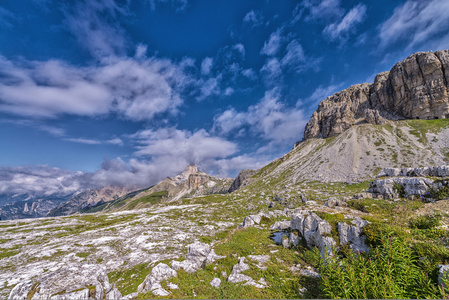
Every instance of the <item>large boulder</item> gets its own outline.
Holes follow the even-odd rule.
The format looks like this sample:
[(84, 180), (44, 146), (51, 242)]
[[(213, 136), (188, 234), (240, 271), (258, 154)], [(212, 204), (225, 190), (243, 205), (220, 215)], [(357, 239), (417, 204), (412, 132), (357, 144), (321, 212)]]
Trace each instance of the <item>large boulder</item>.
[(171, 266), (174, 270), (178, 270), (183, 269), (188, 273), (192, 273), (202, 268), (207, 264), (212, 264), (215, 260), (224, 258), (224, 256), (217, 255), (213, 249), (211, 249), (209, 245), (204, 243), (197, 242), (192, 244), (188, 245), (188, 251), (185, 260), (180, 262), (178, 261), (172, 261)]
[(156, 296), (166, 296), (170, 293), (161, 287), (161, 281), (177, 276), (177, 272), (164, 263), (160, 263), (155, 267), (153, 268), (150, 274), (146, 276), (145, 280), (138, 286), (137, 293), (145, 293), (150, 291)]
[(298, 230), (305, 239), (308, 246), (313, 247), (315, 246), (319, 248), (321, 256), (324, 256), (326, 252), (328, 255), (332, 255), (332, 250), (336, 243), (334, 239), (330, 236), (332, 227), (328, 222), (322, 219), (314, 213), (309, 211), (302, 211), (297, 213), (296, 213), (291, 216), (291, 226), (292, 230)]

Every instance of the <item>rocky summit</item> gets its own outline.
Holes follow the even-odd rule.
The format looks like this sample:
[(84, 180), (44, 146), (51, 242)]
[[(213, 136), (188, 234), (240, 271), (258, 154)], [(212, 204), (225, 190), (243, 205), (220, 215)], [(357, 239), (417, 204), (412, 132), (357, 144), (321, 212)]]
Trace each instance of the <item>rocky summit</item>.
[(293, 150), (258, 170), (242, 170), (235, 179), (219, 178), (200, 171), (196, 165), (188, 165), (185, 171), (144, 189), (109, 187), (80, 193), (61, 203), (47, 217), (0, 221), (0, 299), (98, 299), (201, 298), (445, 298), (449, 292), (449, 183), (448, 54), (446, 50), (414, 54), (394, 66), (391, 71), (379, 74), (373, 84), (355, 85), (322, 101), (306, 127), (303, 141), (296, 144)]
[(365, 83), (354, 85), (329, 97), (320, 103), (318, 108), (313, 114), (305, 129), (304, 139), (330, 137), (340, 134), (354, 125), (365, 122), (372, 124), (386, 124), (389, 120), (412, 119), (440, 119), (449, 117), (449, 50), (432, 52), (421, 52), (413, 54), (395, 65), (390, 71), (378, 74), (372, 84)]

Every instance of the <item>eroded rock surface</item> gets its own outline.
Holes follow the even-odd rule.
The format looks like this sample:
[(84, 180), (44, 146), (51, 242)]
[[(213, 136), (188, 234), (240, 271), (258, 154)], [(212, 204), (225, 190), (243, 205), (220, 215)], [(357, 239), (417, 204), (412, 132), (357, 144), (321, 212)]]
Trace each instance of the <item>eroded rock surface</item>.
[(298, 230), (305, 239), (309, 247), (317, 246), (319, 248), (321, 255), (327, 254), (332, 256), (332, 249), (336, 244), (335, 240), (331, 236), (327, 236), (331, 234), (331, 225), (326, 221), (322, 219), (316, 214), (312, 212), (308, 211), (301, 211), (296, 213), (291, 216), (291, 228), (294, 230)]
[(344, 222), (338, 222), (338, 229), (340, 241), (340, 244), (343, 245), (349, 244), (350, 249), (351, 249), (355, 252), (369, 252), (369, 247), (365, 244), (366, 237), (363, 233), (363, 229), (369, 222), (365, 221), (358, 217), (356, 217), (351, 223), (354, 225), (350, 225)]
[(363, 83), (352, 86), (323, 100), (307, 124), (304, 133), (304, 139), (330, 137), (341, 133), (357, 123), (366, 122), (373, 124), (385, 124), (386, 120), (411, 119), (424, 119), (445, 118), (449, 117), (449, 98), (447, 74), (449, 69), (449, 50), (433, 52), (419, 52), (411, 55), (404, 60), (396, 64), (390, 71), (378, 74), (372, 84)]
[(20, 283), (12, 290), (8, 298), (11, 299), (31, 299), (35, 300), (46, 299), (85, 299), (89, 298), (101, 300), (102, 299), (117, 299), (122, 297), (121, 293), (110, 283), (105, 269), (96, 265), (86, 264), (78, 264), (59, 268), (58, 270), (52, 271), (34, 280)]

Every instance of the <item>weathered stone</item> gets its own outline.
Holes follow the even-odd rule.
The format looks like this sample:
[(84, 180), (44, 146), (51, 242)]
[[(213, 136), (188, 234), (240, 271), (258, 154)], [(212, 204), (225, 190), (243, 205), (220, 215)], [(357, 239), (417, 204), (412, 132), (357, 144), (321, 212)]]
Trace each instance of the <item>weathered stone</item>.
[(170, 294), (160, 286), (160, 282), (168, 279), (177, 276), (177, 272), (164, 263), (160, 263), (155, 267), (154, 267), (149, 275), (145, 279), (138, 287), (137, 292), (142, 293), (152, 291), (154, 295), (164, 296)]
[(413, 195), (422, 195), (426, 193), (431, 188), (434, 181), (430, 179), (426, 178), (416, 177), (392, 177), (394, 178), (381, 179), (377, 179), (370, 184), (369, 192), (377, 194), (386, 198), (396, 198), (398, 192), (395, 188), (395, 185), (399, 185), (403, 187), (404, 196)]
[(312, 212), (308, 211), (300, 211), (294, 213), (291, 217), (291, 228), (294, 230), (298, 230), (305, 239), (308, 246), (310, 247), (317, 246), (320, 250), (321, 255), (327, 254), (332, 256), (332, 249), (336, 244), (332, 238), (327, 236), (331, 233), (331, 228), (330, 224), (326, 221), (322, 220), (319, 216)]
[(367, 225), (368, 222), (357, 217), (351, 222), (354, 225), (350, 225), (344, 222), (338, 222), (338, 230), (340, 239), (340, 243), (343, 245), (350, 243), (350, 248), (355, 252), (369, 252), (369, 247), (365, 244), (366, 236), (362, 235), (363, 231), (363, 227)]
[(324, 206), (326, 206), (332, 208), (337, 207), (335, 206), (346, 207), (347, 205), (348, 204), (344, 201), (338, 199), (334, 197), (330, 197), (325, 203)]
[(221, 256), (216, 254), (214, 250), (215, 249), (211, 249), (204, 263), (206, 265), (210, 264), (219, 259), (222, 259), (226, 257), (227, 256)]
[(442, 285), (446, 287), (448, 286), (443, 281), (444, 279), (449, 281), (449, 264), (445, 264), (447, 265), (439, 265), (438, 281), (438, 285), (440, 286)]
[(419, 52), (411, 55), (404, 60), (396, 64), (390, 71), (378, 74), (372, 84), (367, 83), (354, 85), (323, 100), (313, 114), (304, 131), (304, 139), (317, 138), (324, 138), (337, 135), (348, 129), (356, 123), (363, 121), (373, 124), (385, 124), (387, 120), (396, 120), (405, 118), (412, 119), (417, 118), (424, 119), (447, 118), (449, 113), (449, 104), (447, 74), (449, 69), (448, 50), (434, 52)]
[(301, 275), (314, 278), (320, 278), (321, 276), (315, 271), (311, 269), (301, 269), (300, 272)]
[(221, 283), (221, 279), (217, 278), (214, 278), (210, 283), (210, 285), (216, 288), (220, 288), (219, 287)]
[(285, 221), (277, 221), (272, 225), (271, 225), (269, 229), (272, 230), (282, 230), (286, 229), (290, 227), (291, 221), (287, 220)]
[(85, 264), (85, 265), (80, 264), (78, 265), (66, 266), (52, 272), (47, 273), (41, 276), (34, 281), (29, 281), (18, 284), (10, 293), (8, 299), (26, 299), (30, 297), (34, 299), (88, 299), (91, 292), (88, 287), (94, 287), (94, 298), (99, 299), (115, 297), (121, 298), (120, 292), (110, 283), (105, 269), (96, 265)]

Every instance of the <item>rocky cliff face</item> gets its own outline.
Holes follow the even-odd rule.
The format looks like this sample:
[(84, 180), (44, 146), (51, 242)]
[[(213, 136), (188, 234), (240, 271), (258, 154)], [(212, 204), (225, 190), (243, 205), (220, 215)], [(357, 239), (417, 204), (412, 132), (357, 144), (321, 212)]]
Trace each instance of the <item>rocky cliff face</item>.
[(242, 170), (234, 180), (231, 186), (228, 191), (230, 193), (234, 191), (239, 189), (239, 188), (248, 184), (252, 182), (251, 181), (250, 178), (257, 172), (256, 170), (244, 169), (246, 170)]
[(304, 140), (312, 138), (324, 138), (338, 135), (357, 123), (385, 124), (388, 120), (411, 119), (440, 119), (449, 117), (449, 50), (433, 52), (421, 52), (413, 54), (397, 64), (388, 72), (379, 73), (376, 77), (374, 83), (370, 84), (365, 83), (352, 86), (327, 98), (320, 103), (318, 108), (313, 114), (305, 129)]

